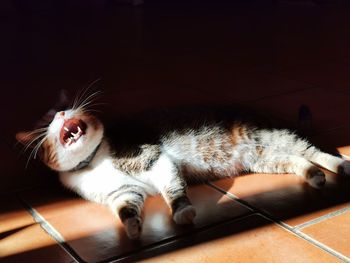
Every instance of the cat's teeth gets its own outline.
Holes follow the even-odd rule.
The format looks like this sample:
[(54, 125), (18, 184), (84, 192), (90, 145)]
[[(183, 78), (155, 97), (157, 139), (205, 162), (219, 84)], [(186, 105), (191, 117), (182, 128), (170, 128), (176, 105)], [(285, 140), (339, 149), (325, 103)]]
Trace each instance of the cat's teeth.
[(69, 132), (68, 133), (68, 137), (66, 141), (66, 144), (64, 145), (68, 146), (77, 141), (83, 133), (82, 129), (78, 126), (77, 127), (77, 131), (75, 133), (70, 131), (67, 127), (63, 127), (65, 131)]
[(80, 127), (78, 125), (77, 127), (78, 131), (75, 133), (72, 132), (71, 134), (73, 135), (74, 139), (77, 139), (82, 133), (82, 131)]
[(66, 145), (70, 145), (72, 141), (72, 139), (70, 138), (68, 138), (66, 144)]

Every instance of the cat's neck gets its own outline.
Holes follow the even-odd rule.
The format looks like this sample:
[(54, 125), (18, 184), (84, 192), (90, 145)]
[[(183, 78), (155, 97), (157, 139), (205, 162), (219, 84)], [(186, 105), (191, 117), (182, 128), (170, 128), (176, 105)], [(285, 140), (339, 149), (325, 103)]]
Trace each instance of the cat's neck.
[(104, 137), (101, 141), (95, 148), (87, 158), (78, 163), (75, 167), (67, 171), (61, 172), (59, 173), (62, 174), (75, 174), (83, 172), (87, 170), (88, 169), (92, 169), (96, 167), (101, 163), (112, 156), (109, 143)]
[(90, 165), (91, 162), (95, 157), (102, 143), (102, 140), (95, 148), (93, 151), (87, 158), (80, 162), (80, 163), (70, 170), (70, 172), (74, 172), (85, 168)]

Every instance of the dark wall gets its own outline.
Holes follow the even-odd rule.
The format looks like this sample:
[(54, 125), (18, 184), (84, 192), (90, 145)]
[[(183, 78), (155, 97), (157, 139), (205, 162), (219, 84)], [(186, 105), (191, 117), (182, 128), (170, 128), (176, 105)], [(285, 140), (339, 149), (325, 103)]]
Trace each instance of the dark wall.
[[(97, 79), (102, 79), (93, 86), (104, 92), (102, 101), (107, 104), (100, 107), (104, 119), (111, 122), (117, 119), (146, 109), (167, 106), (202, 104), (229, 104), (235, 101), (234, 97), (228, 97), (223, 91), (217, 92), (218, 86), (230, 89), (231, 84), (222, 80), (239, 70), (247, 70), (276, 62), (279, 39), (279, 35), (294, 34), (295, 39), (302, 38), (298, 43), (305, 43), (304, 54), (309, 53), (314, 43), (310, 38), (304, 40), (310, 32), (314, 32), (317, 40), (324, 39), (319, 29), (324, 27), (323, 16), (326, 11), (314, 6), (289, 6), (280, 8), (277, 1), (145, 1), (145, 5), (135, 6), (118, 3), (114, 1), (54, 1), (3, 0), (0, 5), (0, 31), (1, 35), (0, 50), (1, 124), (0, 154), (1, 162), (1, 191), (12, 191), (23, 187), (50, 182), (55, 177), (50, 173), (41, 171), (37, 164), (31, 162), (29, 169), (24, 170), (26, 154), (18, 156), (20, 147), (15, 146), (14, 136), (17, 131), (30, 128), (37, 119), (55, 103), (59, 90), (63, 88), (74, 94), (77, 90), (84, 88)], [(310, 31), (303, 30), (306, 26)]]

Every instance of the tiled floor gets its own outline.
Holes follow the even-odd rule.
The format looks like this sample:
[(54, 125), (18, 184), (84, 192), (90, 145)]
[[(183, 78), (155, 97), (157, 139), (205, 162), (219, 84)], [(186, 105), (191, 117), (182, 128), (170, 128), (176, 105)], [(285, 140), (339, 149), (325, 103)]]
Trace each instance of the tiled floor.
[[(21, 97), (11, 87), (23, 82), (8, 82), (9, 92), (13, 92), (13, 98), (3, 102), (7, 108), (17, 101), (37, 114), (45, 105), (45, 101), (34, 106), (30, 99), (31, 93), (43, 96), (54, 96), (45, 86), (49, 84), (57, 88), (74, 85), (100, 74), (104, 77), (103, 86), (116, 88), (106, 88), (106, 102), (112, 105), (105, 112), (107, 120), (155, 107), (202, 104), (244, 104), (284, 121), (292, 128), (299, 128), (298, 111), (301, 105), (307, 105), (312, 112), (311, 139), (321, 147), (350, 159), (350, 126), (349, 122), (350, 78), (349, 27), (350, 9), (320, 9), (313, 5), (286, 5), (271, 8), (271, 16), (265, 16), (259, 5), (227, 10), (199, 8), (183, 14), (181, 10), (154, 6), (137, 7), (124, 13), (119, 11), (115, 17), (109, 14), (111, 28), (118, 28), (122, 40), (112, 38), (109, 30), (101, 32), (90, 24), (91, 32), (79, 31), (81, 24), (70, 27), (65, 37), (71, 41), (59, 41), (60, 51), (55, 53), (54, 37), (32, 36), (33, 53), (19, 66), (30, 76), (26, 80), (30, 89)], [(12, 185), (16, 184), (19, 189), (0, 194), (0, 262), (240, 262), (350, 262), (350, 181), (327, 172), (327, 185), (321, 190), (311, 189), (294, 175), (251, 174), (190, 187), (189, 196), (197, 210), (197, 216), (193, 226), (182, 227), (175, 225), (171, 219), (168, 208), (159, 196), (149, 198), (145, 204), (143, 233), (139, 241), (128, 240), (119, 219), (114, 218), (107, 208), (84, 200), (49, 181), (46, 186), (21, 188), (37, 178), (41, 185), (46, 185), (46, 175), (32, 167), (32, 173), (41, 173), (28, 178), (28, 174), (12, 177), (11, 170), (23, 170), (12, 158), (1, 172), (8, 174)], [(12, 107), (14, 115), (22, 115), (25, 123), (32, 111), (23, 112), (21, 108)], [(9, 158), (7, 144), (2, 141), (7, 150), (0, 152), (2, 161)], [(52, 59), (42, 56), (36, 61), (30, 57), (45, 51)], [(12, 138), (15, 128), (10, 125), (6, 138)], [(5, 114), (3, 123), (17, 123)], [(114, 26), (115, 21), (125, 23), (125, 28)], [(85, 41), (75, 39), (75, 32)], [(80, 50), (80, 41), (87, 43)], [(22, 47), (15, 40), (14, 47)]]
[(329, 182), (324, 189), (318, 190), (311, 189), (303, 184), (295, 175), (252, 174), (202, 185), (189, 187), (189, 196), (197, 210), (197, 216), (193, 226), (184, 227), (176, 226), (172, 221), (167, 207), (160, 196), (147, 199), (144, 214), (144, 226), (141, 240), (131, 242), (126, 236), (119, 220), (115, 218), (107, 208), (81, 199), (57, 186), (23, 191), (14, 196), (4, 196), (1, 200), (1, 237), (0, 242), (1, 262), (35, 262), (40, 259), (44, 262), (130, 262), (137, 261), (160, 262), (168, 261), (177, 262), (339, 262), (350, 260), (350, 253), (348, 243), (350, 239), (349, 224), (350, 201), (349, 197), (350, 181), (344, 181), (339, 185), (333, 175), (329, 174)]

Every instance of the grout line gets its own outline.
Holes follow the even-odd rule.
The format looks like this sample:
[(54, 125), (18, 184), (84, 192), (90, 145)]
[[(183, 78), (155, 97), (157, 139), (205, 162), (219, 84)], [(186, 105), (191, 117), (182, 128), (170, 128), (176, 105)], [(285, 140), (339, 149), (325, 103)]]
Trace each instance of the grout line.
[(335, 250), (316, 240), (312, 238), (298, 229), (295, 229), (289, 225), (280, 220), (277, 219), (273, 216), (258, 208), (256, 208), (238, 197), (235, 195), (222, 189), (211, 183), (206, 183), (210, 186), (211, 186), (220, 192), (226, 195), (230, 198), (254, 211), (258, 213), (265, 218), (271, 221), (280, 227), (289, 232), (301, 238), (317, 247), (326, 252), (336, 257), (344, 262), (350, 263), (350, 258), (349, 258)]
[[(335, 257), (336, 257), (344, 262), (349, 263), (350, 263), (350, 258), (347, 257), (337, 251), (322, 243), (297, 229), (295, 229), (287, 224), (281, 221), (277, 222), (273, 222), (273, 223), (294, 235), (306, 241), (330, 254)], [(261, 216), (268, 220), (273, 221), (272, 219), (261, 213)]]
[(298, 225), (294, 227), (295, 230), (299, 230), (306, 227), (313, 225), (333, 217), (340, 215), (349, 211), (350, 211), (350, 207), (345, 207), (347, 208), (340, 209), (336, 211), (332, 212), (329, 213), (314, 219)]
[(209, 182), (206, 182), (207, 185), (213, 188), (214, 188), (220, 192), (229, 196), (231, 198), (229, 199), (234, 199), (236, 201), (241, 205), (253, 212), (261, 212), (259, 211), (250, 205), (246, 202), (238, 198), (238, 197), (231, 193), (227, 192), (213, 184)]
[(54, 239), (62, 249), (66, 252), (73, 258), (74, 262), (85, 262), (74, 250), (71, 246), (69, 246), (62, 235), (36, 210), (23, 200), (17, 195), (17, 197), (23, 206), (31, 215), (36, 223), (38, 223), (44, 231)]
[(262, 210), (251, 205), (247, 202), (241, 199), (237, 196), (229, 192), (227, 192), (219, 187), (209, 182), (207, 183), (210, 187), (211, 186), (220, 192), (226, 195), (231, 199), (232, 199), (250, 210), (253, 212), (258, 213), (275, 222), (281, 222), (280, 220), (274, 217), (263, 210)]
[(322, 243), (306, 234), (297, 230), (294, 232), (295, 231), (290, 231), (299, 237), (307, 241), (317, 247), (327, 252), (340, 260), (344, 261), (342, 262), (350, 263), (350, 258), (349, 258), (337, 251)]

